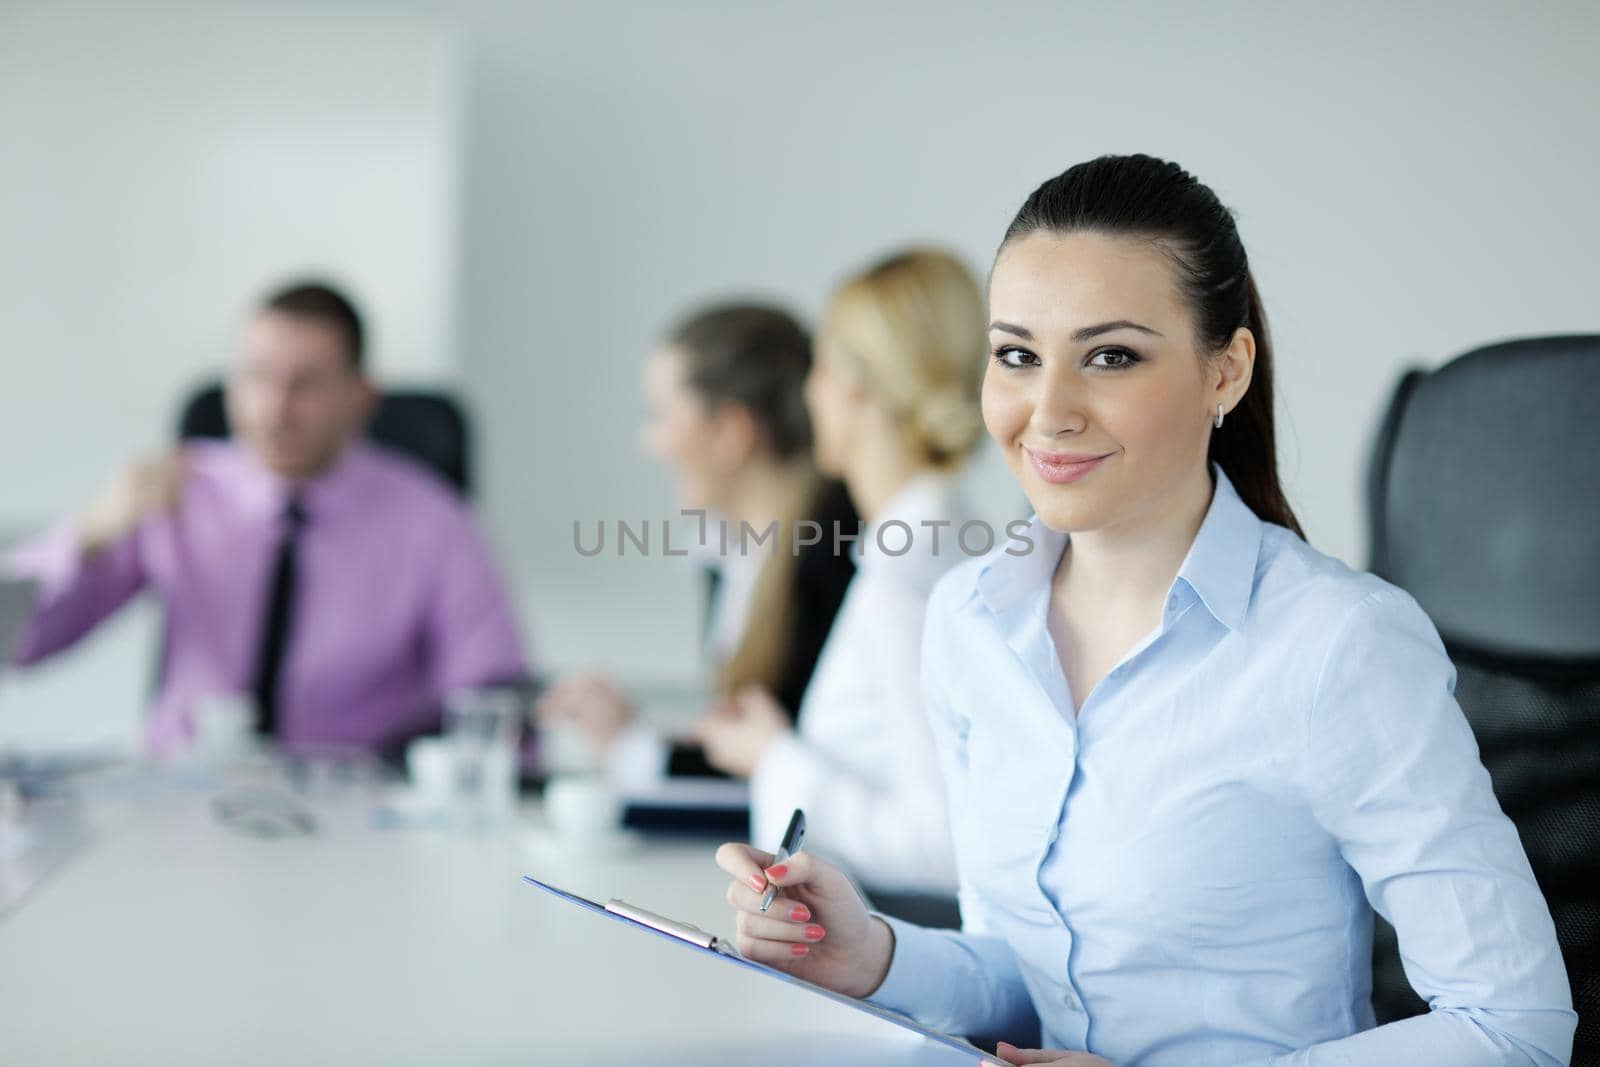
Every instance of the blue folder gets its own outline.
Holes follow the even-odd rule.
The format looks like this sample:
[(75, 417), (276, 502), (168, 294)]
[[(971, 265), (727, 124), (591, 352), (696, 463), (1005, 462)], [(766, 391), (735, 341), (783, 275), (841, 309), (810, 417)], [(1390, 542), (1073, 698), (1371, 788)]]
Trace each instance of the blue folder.
[[(731, 944), (695, 927), (674, 922), (616, 900), (610, 903), (631, 913), (625, 914), (529, 876), (524, 876), (524, 881), (572, 904), (728, 963), (804, 989), (811, 993), (847, 1006), (919, 1035), (938, 1049), (939, 1059), (926, 1062), (976, 1064), (982, 1058), (987, 1062), (995, 1062), (993, 1057), (966, 1041), (928, 1028), (901, 1014), (871, 1003), (830, 990), (772, 967), (743, 958)], [(956, 1059), (951, 1053), (961, 1053)]]

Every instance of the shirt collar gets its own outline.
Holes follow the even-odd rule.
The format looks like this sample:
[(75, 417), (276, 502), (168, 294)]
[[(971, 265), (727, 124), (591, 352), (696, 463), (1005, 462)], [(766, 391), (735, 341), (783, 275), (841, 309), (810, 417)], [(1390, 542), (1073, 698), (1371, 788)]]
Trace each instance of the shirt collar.
[[(1179, 599), (1184, 588), (1192, 591), (1218, 621), (1234, 631), (1242, 622), (1250, 601), (1261, 540), (1261, 520), (1249, 509), (1218, 464), (1210, 464), (1216, 484), (1207, 513), (1170, 588), (1166, 608), (1168, 617), (1183, 606)], [(994, 554), (977, 575), (976, 590), (992, 613), (1000, 615), (1014, 608), (1031, 593), (1047, 587), (1070, 537), (1067, 533), (1051, 530), (1034, 514), (1022, 535)]]
[(296, 485), (286, 483), (283, 489), (285, 504), (290, 494), (296, 495), (309, 515), (325, 514), (338, 507), (359, 503), (359, 489), (374, 447), (364, 440), (359, 439), (349, 443), (329, 468), (316, 476)]
[(340, 506), (350, 499), (361, 478), (361, 471), (367, 464), (372, 446), (359, 440), (348, 445), (330, 467), (316, 476), (298, 483), (286, 479), (264, 466), (241, 442), (229, 441), (224, 446), (234, 457), (230, 479), (232, 492), (248, 507), (270, 517), (283, 515), (291, 496), (297, 496), (303, 509), (311, 519)]
[(998, 615), (1009, 611), (1030, 594), (1048, 585), (1069, 539), (1068, 534), (1048, 528), (1035, 513), (1022, 531), (1013, 534), (980, 569), (976, 583), (977, 591), (991, 612)]
[(1205, 518), (1173, 584), (1184, 583), (1196, 593), (1213, 616), (1231, 630), (1237, 630), (1242, 623), (1252, 594), (1261, 539), (1261, 521), (1239, 496), (1231, 481), (1217, 464), (1211, 465), (1217, 484)]

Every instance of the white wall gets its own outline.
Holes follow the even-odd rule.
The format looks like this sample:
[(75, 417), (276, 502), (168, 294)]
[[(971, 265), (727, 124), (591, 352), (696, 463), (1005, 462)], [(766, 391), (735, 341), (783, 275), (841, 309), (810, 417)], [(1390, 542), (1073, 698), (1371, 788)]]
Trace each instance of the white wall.
[[(486, 423), (489, 513), (525, 591), (548, 660), (607, 660), (646, 676), (692, 671), (695, 611), (682, 568), (667, 560), (580, 559), (571, 549), (571, 520), (670, 514), (671, 504), (659, 474), (636, 456), (637, 370), (652, 337), (690, 302), (727, 290), (779, 293), (814, 311), (839, 273), (902, 241), (931, 238), (952, 243), (984, 269), (1007, 220), (1034, 185), (1074, 162), (1105, 152), (1142, 151), (1179, 160), (1233, 205), (1268, 307), (1278, 358), (1282, 471), (1313, 544), (1359, 565), (1365, 558), (1359, 478), (1368, 434), (1395, 379), (1409, 363), (1436, 364), (1472, 345), (1521, 334), (1600, 329), (1592, 251), (1600, 220), (1593, 176), (1600, 171), (1600, 80), (1593, 75), (1600, 8), (1592, 4), (1070, 4), (654, 3), (613, 1), (554, 6), (480, 4), (473, 8), (465, 226), (464, 373)], [(1514, 446), (1516, 427), (1483, 427)]]
[[(1145, 151), (1182, 161), (1234, 206), (1269, 308), (1278, 356), (1283, 472), (1313, 543), (1357, 564), (1364, 559), (1359, 477), (1369, 429), (1400, 370), (1510, 335), (1600, 329), (1593, 279), (1600, 81), (1592, 75), (1600, 8), (1588, 3), (1202, 4), (663, 3), (615, 0), (559, 4), (435, 0), (330, 6), (265, 0), (224, 5), (32, 5), (0, 8), (0, 359), (0, 518), (31, 521), (79, 502), (127, 451), (162, 438), (179, 387), (221, 355), (237, 313), (264, 278), (299, 266), (331, 266), (350, 279), (372, 313), (384, 371), (447, 375), (457, 335), (461, 380), (478, 415), (484, 510), (547, 665), (606, 662), (637, 679), (692, 676), (699, 613), (689, 573), (671, 559), (580, 559), (571, 547), (571, 521), (671, 515), (665, 480), (636, 450), (639, 366), (653, 338), (691, 302), (734, 291), (779, 295), (814, 313), (839, 275), (900, 242), (933, 239), (955, 246), (982, 270), (1013, 210), (1040, 180), (1099, 152)], [(995, 507), (1014, 498), (991, 461), (986, 495)], [(15, 702), (0, 692), (0, 724), (14, 720)], [(1516, 427), (1483, 428), (1512, 444)]]
[[(438, 379), (453, 376), (456, 362), (460, 47), (454, 32), (431, 17), (304, 6), (191, 3), (96, 4), (53, 1), (0, 6), (0, 453), (0, 527), (20, 531), (81, 505), (124, 460), (168, 441), (181, 395), (222, 368), (240, 318), (265, 287), (305, 270), (342, 279), (371, 318), (374, 365), (389, 377)], [(153, 657), (153, 613), (136, 611), (73, 654), (7, 684), (0, 694), (0, 741), (133, 739)]]

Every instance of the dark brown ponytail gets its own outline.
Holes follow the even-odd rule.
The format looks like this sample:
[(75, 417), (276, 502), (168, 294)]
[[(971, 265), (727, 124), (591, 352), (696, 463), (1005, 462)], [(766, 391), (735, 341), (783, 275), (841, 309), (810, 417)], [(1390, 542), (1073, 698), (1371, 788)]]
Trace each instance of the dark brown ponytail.
[(1207, 459), (1215, 461), (1228, 476), (1243, 501), (1262, 519), (1288, 528), (1305, 540), (1304, 534), (1284, 494), (1277, 474), (1274, 412), (1273, 355), (1264, 308), (1253, 278), (1246, 278), (1248, 305), (1245, 323), (1256, 339), (1256, 354), (1250, 386), (1233, 411), (1227, 414), (1222, 427), (1213, 429)]

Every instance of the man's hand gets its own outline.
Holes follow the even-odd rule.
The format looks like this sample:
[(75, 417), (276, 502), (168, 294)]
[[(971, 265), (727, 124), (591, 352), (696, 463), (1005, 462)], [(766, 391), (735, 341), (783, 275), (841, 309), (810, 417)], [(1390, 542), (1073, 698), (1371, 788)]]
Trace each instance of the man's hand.
[(537, 723), (544, 728), (576, 727), (604, 753), (635, 717), (634, 705), (625, 692), (606, 676), (595, 670), (558, 680), (536, 703), (534, 713)]
[(97, 555), (129, 534), (146, 518), (156, 513), (175, 509), (181, 497), (186, 461), (180, 449), (161, 456), (141, 459), (124, 467), (81, 516), (77, 526), (80, 551), (87, 557)]

